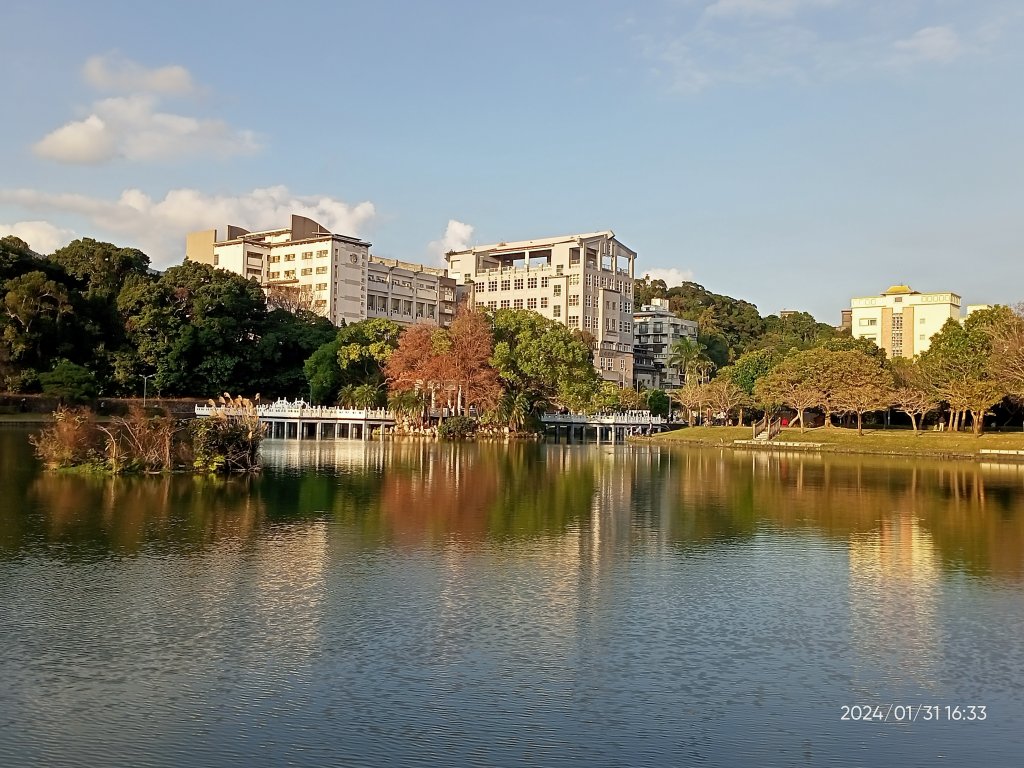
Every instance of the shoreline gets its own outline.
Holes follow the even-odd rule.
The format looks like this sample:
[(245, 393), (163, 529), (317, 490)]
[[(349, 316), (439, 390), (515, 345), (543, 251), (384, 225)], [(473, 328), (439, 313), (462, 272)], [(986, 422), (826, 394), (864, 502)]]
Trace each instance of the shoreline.
[(981, 434), (922, 431), (917, 433), (900, 429), (872, 429), (859, 436), (854, 429), (839, 427), (809, 429), (802, 433), (796, 429), (784, 429), (776, 439), (769, 443), (753, 443), (751, 429), (747, 427), (692, 427), (648, 437), (629, 436), (628, 443), (651, 445), (687, 445), (770, 452), (793, 452), (873, 455), (1019, 463), (1024, 463), (1024, 432), (997, 432)]

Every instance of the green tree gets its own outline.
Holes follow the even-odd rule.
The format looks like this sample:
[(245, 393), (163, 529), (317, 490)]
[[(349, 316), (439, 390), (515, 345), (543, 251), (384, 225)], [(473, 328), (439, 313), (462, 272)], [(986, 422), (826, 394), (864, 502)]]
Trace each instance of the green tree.
[(491, 361), (505, 388), (515, 394), (524, 394), (530, 403), (530, 410), (535, 411), (554, 406), (578, 410), (585, 407), (598, 389), (599, 379), (593, 366), (591, 348), (563, 325), (528, 310), (499, 310), (492, 315), (494, 351)]
[(84, 367), (63, 359), (49, 372), (42, 373), (39, 377), (44, 394), (60, 398), (68, 403), (84, 403), (94, 398), (97, 393), (96, 378), (93, 373)]
[(892, 401), (894, 383), (892, 375), (878, 360), (858, 350), (832, 353), (825, 358), (832, 369), (830, 378), (839, 382), (834, 398), (839, 410), (856, 415), (858, 435), (863, 435), (862, 421), (864, 413), (886, 409)]
[(67, 274), (78, 280), (87, 298), (97, 298), (109, 303), (113, 303), (129, 275), (145, 275), (150, 263), (148, 256), (138, 249), (118, 247), (110, 243), (100, 242), (90, 238), (81, 238), (54, 252), (49, 258), (51, 262), (62, 267)]
[(645, 401), (648, 409), (654, 416), (669, 417), (671, 406), (671, 402), (667, 393), (660, 389), (649, 389), (644, 392)]
[(669, 368), (674, 368), (682, 372), (685, 384), (697, 380), (703, 380), (703, 373), (710, 370), (712, 360), (705, 354), (706, 346), (699, 341), (687, 337), (683, 337), (673, 342), (670, 347), (668, 359), (666, 363)]
[(748, 395), (753, 395), (755, 385), (758, 380), (772, 370), (782, 359), (781, 355), (772, 349), (756, 349), (743, 354), (731, 365), (719, 371), (719, 376), (726, 376)]

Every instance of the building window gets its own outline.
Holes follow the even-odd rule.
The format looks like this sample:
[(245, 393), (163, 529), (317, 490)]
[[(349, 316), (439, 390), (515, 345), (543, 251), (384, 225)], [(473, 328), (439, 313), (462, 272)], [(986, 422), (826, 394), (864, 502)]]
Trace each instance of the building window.
[(580, 294), (572, 294), (568, 296), (568, 305), (577, 307), (580, 306)]
[(327, 274), (328, 270), (327, 266), (320, 266), (316, 267), (316, 274)]
[(919, 336), (919, 340), (923, 341), (926, 340), (926, 335), (924, 334), (920, 334)]
[(402, 308), (403, 314), (408, 315), (412, 315), (412, 300), (407, 300), (402, 302)]
[(550, 278), (548, 277), (542, 277), (541, 280), (540, 287), (542, 288), (546, 288), (549, 286), (549, 282)]
[(504, 291), (510, 290), (511, 286), (511, 280), (501, 280), (501, 290)]
[(483, 282), (482, 282), (478, 284), (477, 290), (480, 292), (486, 292), (487, 288), (487, 284)]
[(303, 252), (302, 254), (302, 258), (303, 260), (312, 259), (313, 255), (313, 254), (312, 250), (308, 252)]
[(495, 301), (488, 301), (487, 304), (488, 309), (493, 311), (497, 309), (497, 302)]
[(316, 292), (317, 291), (326, 291), (328, 288), (328, 283), (318, 283), (315, 287)]
[(923, 318), (923, 317), (919, 319), (919, 324), (923, 324), (922, 325), (926, 323), (926, 318)]
[(498, 289), (498, 282), (496, 281), (492, 281), (488, 282), (488, 290), (491, 291), (497, 291)]
[(535, 276), (527, 279), (527, 287), (530, 289), (536, 289), (538, 286), (538, 280)]
[(515, 299), (513, 303), (513, 308), (516, 309), (523, 309), (523, 303), (524, 305), (523, 299)]
[(510, 307), (510, 301), (506, 299), (505, 300), (501, 300), (500, 304), (500, 308), (503, 309), (509, 309)]
[(268, 257), (268, 262), (271, 263), (276, 263), (280, 262), (280, 255), (272, 255)]
[(540, 308), (544, 309), (548, 307), (548, 297), (541, 297), (540, 300)]
[(553, 292), (554, 296), (561, 296), (562, 294), (562, 286), (560, 285), (555, 285), (553, 288)]
[(579, 315), (568, 315), (568, 327), (575, 328), (579, 327)]
[(289, 254), (285, 254), (284, 260), (287, 262), (296, 260), (295, 259), (295, 255), (296, 254), (293, 253)]
[(527, 308), (531, 310), (537, 310), (537, 298), (528, 298), (527, 301)]
[(556, 305), (552, 309), (552, 316), (556, 318), (560, 317), (561, 315), (561, 307)]
[(292, 270), (286, 270), (284, 273), (284, 277), (287, 278), (294, 278), (296, 273), (294, 269)]
[(318, 250), (316, 254), (318, 258), (327, 257), (329, 254), (329, 250), (324, 249), (326, 250)]
[(862, 318), (858, 321), (860, 326), (877, 326), (877, 318)]
[(568, 285), (580, 285), (580, 274), (575, 274), (568, 277)]
[(303, 276), (311, 275), (313, 270), (311, 269), (313, 268), (302, 268), (300, 274)]
[(274, 280), (272, 279), (277, 279), (281, 276), (279, 271), (274, 271), (276, 272), (270, 272), (269, 275), (269, 279)]
[(219, 263), (219, 254), (214, 254), (213, 259), (213, 265), (218, 267)]
[(522, 290), (524, 287), (524, 281), (521, 277), (514, 280), (514, 290)]

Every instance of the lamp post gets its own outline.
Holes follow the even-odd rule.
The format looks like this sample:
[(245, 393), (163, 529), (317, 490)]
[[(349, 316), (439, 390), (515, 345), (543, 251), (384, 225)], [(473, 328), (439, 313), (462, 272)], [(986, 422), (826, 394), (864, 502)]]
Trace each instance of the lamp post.
[(145, 412), (146, 405), (147, 391), (148, 378), (156, 374), (140, 374), (144, 381), (143, 408)]

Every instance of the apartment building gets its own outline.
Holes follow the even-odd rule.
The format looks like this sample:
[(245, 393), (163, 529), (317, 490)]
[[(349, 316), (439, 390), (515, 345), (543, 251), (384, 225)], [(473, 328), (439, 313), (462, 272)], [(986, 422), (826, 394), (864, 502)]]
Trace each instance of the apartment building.
[(633, 314), (635, 340), (636, 382), (644, 387), (667, 389), (680, 387), (685, 383), (683, 372), (668, 365), (673, 343), (685, 337), (696, 342), (698, 333), (698, 324), (694, 321), (682, 319), (671, 313), (668, 299), (652, 298), (650, 304), (644, 305)]
[(186, 259), (219, 267), (258, 281), (267, 294), (292, 299), (294, 304), (323, 315), (337, 325), (359, 321), (371, 317), (385, 317), (404, 324), (423, 322), (446, 325), (455, 317), (455, 282), (446, 276), (444, 270), (372, 256), (369, 252), (370, 243), (351, 237), (333, 233), (308, 217), (292, 215), (288, 227), (252, 232), (230, 224), (222, 232), (215, 229), (189, 233), (186, 238)]
[[(939, 332), (948, 319), (961, 320), (961, 296), (951, 292), (923, 293), (913, 290), (907, 285), (893, 285), (880, 295), (852, 298), (849, 321), (853, 337), (869, 339), (885, 351), (889, 357), (900, 357), (912, 358), (928, 349), (933, 335)], [(976, 308), (968, 306), (968, 313)]]
[(561, 323), (573, 330), (589, 333), (593, 339), (594, 364), (603, 379), (625, 386), (633, 385), (633, 318), (632, 313), (635, 252), (623, 245), (610, 231), (486, 245), (447, 253), (448, 275), (455, 280), (471, 304), (488, 309), (528, 309)]

